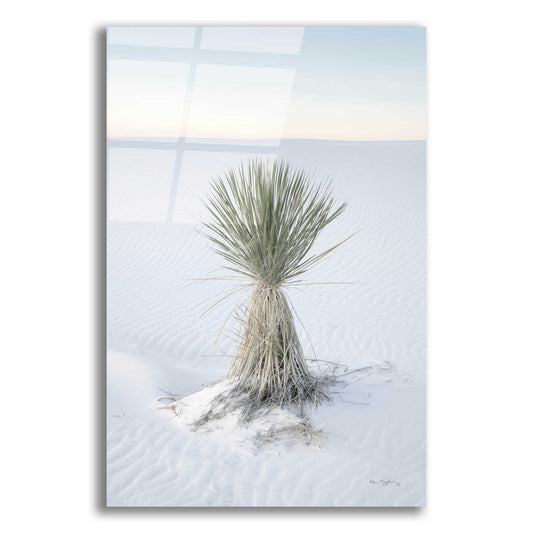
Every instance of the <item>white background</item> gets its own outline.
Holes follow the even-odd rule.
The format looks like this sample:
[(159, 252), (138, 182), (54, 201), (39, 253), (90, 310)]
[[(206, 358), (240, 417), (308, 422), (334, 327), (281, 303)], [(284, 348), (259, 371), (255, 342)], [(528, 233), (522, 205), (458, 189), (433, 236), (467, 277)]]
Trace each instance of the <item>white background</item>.
[[(329, 0), (320, 9), (309, 2), (194, 1), (194, 7), (175, 1), (72, 1), (10, 3), (3, 11), (2, 49), (2, 196), (2, 386), (2, 519), (10, 532), (49, 528), (58, 531), (174, 531), (203, 524), (218, 531), (247, 531), (283, 525), (304, 531), (334, 527), (379, 531), (465, 531), (493, 526), (495, 530), (527, 530), (533, 489), (531, 416), (533, 371), (532, 314), (532, 133), (531, 14), (525, 1), (490, 2), (478, 1), (344, 2)], [(428, 26), (429, 88), (429, 305), (429, 476), (428, 507), (421, 511), (334, 510), (330, 511), (121, 511), (102, 509), (103, 418), (102, 351), (102, 226), (96, 222), (102, 218), (103, 74), (104, 51), (101, 34), (106, 24), (186, 23), (248, 23), (345, 24), (416, 23)]]

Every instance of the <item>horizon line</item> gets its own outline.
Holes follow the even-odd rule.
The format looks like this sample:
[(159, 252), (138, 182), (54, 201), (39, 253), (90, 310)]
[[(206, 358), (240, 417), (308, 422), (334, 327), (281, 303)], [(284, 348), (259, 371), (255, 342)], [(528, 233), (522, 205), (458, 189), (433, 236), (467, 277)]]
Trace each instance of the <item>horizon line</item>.
[(210, 137), (193, 137), (171, 136), (112, 136), (106, 135), (107, 140), (146, 140), (150, 141), (157, 140), (165, 140), (159, 142), (178, 142), (183, 139), (190, 140), (191, 144), (199, 141), (212, 141), (205, 144), (214, 144), (214, 141), (233, 142), (243, 141), (247, 142), (254, 141), (266, 142), (297, 141), (347, 142), (427, 142), (427, 138), (394, 139), (396, 138), (386, 139), (346, 139), (324, 138), (288, 137), (278, 138), (232, 138)]

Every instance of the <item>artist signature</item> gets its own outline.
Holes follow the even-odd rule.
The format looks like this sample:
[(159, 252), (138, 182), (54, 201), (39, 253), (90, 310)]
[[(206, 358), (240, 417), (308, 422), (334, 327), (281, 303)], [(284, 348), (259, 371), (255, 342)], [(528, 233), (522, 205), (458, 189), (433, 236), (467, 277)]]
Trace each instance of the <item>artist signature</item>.
[(394, 484), (399, 487), (400, 486), (400, 482), (394, 480), (388, 479), (386, 480), (380, 480), (378, 481), (374, 480), (370, 480), (370, 483), (373, 484), (378, 484), (384, 486), (391, 485), (389, 484)]

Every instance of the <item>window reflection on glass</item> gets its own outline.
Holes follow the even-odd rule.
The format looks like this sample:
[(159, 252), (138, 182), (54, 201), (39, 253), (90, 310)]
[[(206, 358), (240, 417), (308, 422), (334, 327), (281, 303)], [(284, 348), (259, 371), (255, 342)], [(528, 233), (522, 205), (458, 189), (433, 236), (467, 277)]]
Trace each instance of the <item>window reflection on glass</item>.
[(304, 32), (304, 27), (227, 27), (220, 26), (216, 27), (207, 27), (203, 29), (201, 44), (202, 49), (264, 53), (291, 54), (299, 54), (301, 48)]
[(170, 191), (176, 156), (176, 150), (125, 148), (110, 148), (108, 152), (108, 217), (110, 221), (147, 222), (163, 222), (166, 218)]
[[(125, 195), (130, 178), (133, 197), (147, 184), (140, 177), (152, 163), (165, 178), (155, 177), (158, 207), (148, 207), (144, 215), (139, 205), (128, 214), (112, 199), (110, 212), (118, 220), (138, 220), (193, 221), (197, 209), (187, 205), (194, 179), (200, 185), (217, 173), (253, 152), (264, 154), (286, 154), (290, 143), (292, 159), (298, 156), (297, 145), (291, 139), (334, 141), (384, 141), (425, 139), (425, 32), (423, 28), (395, 27), (116, 27), (108, 29), (108, 132), (110, 152), (109, 178), (111, 192), (122, 188)], [(137, 164), (126, 164), (126, 150), (117, 157), (118, 149), (137, 150)], [(218, 167), (212, 160), (219, 157)], [(166, 211), (160, 206), (166, 200)], [(161, 151), (170, 146), (174, 151)]]
[(184, 102), (190, 67), (187, 63), (110, 59), (108, 63), (108, 93), (107, 98), (108, 120), (108, 137), (179, 137), (184, 109)]
[(187, 131), (189, 141), (201, 142), (205, 138), (209, 143), (215, 139), (222, 144), (238, 139), (244, 144), (272, 145), (277, 144), (282, 136), (294, 78), (294, 69), (231, 66), (219, 65), (199, 65), (197, 69)]
[(115, 45), (154, 46), (159, 47), (186, 48), (192, 48), (196, 31), (196, 27), (112, 27), (108, 28), (108, 44)]
[(275, 158), (274, 155), (241, 152), (203, 151), (185, 151), (183, 157), (179, 177), (173, 221), (181, 223), (198, 223), (207, 214), (203, 203), (209, 190), (211, 179), (224, 174), (228, 169), (236, 166), (252, 157), (261, 157), (266, 160)]

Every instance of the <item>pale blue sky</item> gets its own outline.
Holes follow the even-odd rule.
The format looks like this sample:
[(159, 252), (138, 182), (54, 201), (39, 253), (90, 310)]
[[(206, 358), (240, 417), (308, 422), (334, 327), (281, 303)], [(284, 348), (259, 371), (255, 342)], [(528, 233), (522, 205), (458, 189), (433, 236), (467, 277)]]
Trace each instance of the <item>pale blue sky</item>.
[(415, 27), (239, 27), (205, 27), (200, 34), (193, 27), (153, 28), (111, 28), (109, 34), (108, 94), (108, 132), (111, 137), (176, 137), (180, 136), (214, 138), (305, 138), (349, 140), (426, 139), (426, 71), (425, 28)]

